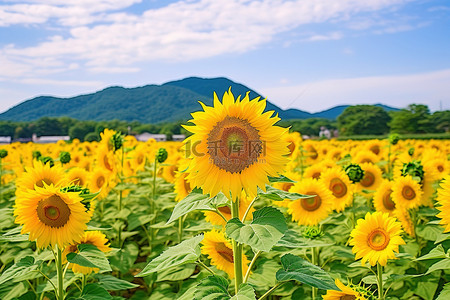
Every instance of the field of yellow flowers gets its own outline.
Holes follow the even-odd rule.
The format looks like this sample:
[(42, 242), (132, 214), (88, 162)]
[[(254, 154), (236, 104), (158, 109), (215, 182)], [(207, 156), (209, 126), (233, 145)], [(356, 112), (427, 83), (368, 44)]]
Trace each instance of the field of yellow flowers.
[(138, 142), (135, 138), (107, 129), (101, 133), (101, 142), (59, 142), (55, 144), (14, 144), (0, 146), (0, 299), (266, 299), (450, 299), (450, 182), (450, 140), (403, 140), (394, 133), (385, 140), (352, 141), (322, 140), (302, 140), (299, 133), (277, 126), (278, 117), (265, 110), (265, 101), (244, 96), (236, 97), (228, 90), (221, 99), (214, 94), (214, 105), (194, 113), (185, 128), (192, 133), (184, 142)]

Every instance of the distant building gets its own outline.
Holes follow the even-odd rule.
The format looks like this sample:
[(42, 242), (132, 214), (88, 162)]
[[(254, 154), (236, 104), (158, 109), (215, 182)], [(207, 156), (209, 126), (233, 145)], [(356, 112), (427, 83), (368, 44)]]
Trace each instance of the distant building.
[(43, 136), (37, 137), (36, 134), (33, 134), (32, 137), (32, 141), (35, 143), (55, 143), (61, 140), (65, 141), (69, 141), (70, 140), (70, 136)]
[(172, 136), (172, 140), (175, 141), (184, 141), (186, 137), (184, 134), (175, 134), (173, 135)]
[(146, 132), (145, 132), (135, 136), (138, 141), (142, 141), (145, 142), (149, 140), (149, 139), (153, 139), (157, 141), (167, 141), (167, 136), (164, 134), (153, 134)]
[(11, 142), (11, 136), (0, 136), (0, 144), (10, 144)]

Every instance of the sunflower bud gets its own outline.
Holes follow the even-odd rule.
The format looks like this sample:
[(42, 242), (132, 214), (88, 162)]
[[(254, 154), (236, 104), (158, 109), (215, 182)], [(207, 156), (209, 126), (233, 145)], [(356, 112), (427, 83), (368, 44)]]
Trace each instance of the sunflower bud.
[(311, 239), (314, 239), (322, 237), (324, 234), (324, 233), (320, 228), (313, 226), (308, 226), (303, 230), (302, 235), (303, 237)]
[(363, 286), (354, 284), (353, 283), (349, 283), (349, 287), (352, 289), (357, 292), (365, 298), (362, 299), (375, 299), (375, 297), (373, 294), (373, 292)]
[(166, 161), (167, 157), (168, 157), (168, 153), (166, 149), (164, 148), (160, 148), (157, 153), (156, 156), (156, 158), (159, 163), (164, 163), (162, 162)]
[(91, 206), (91, 201), (94, 197), (91, 197), (90, 191), (88, 188), (84, 188), (78, 185), (72, 185), (65, 187), (61, 188), (61, 192), (67, 193), (72, 192), (79, 193), (79, 195), (82, 199), (80, 202), (83, 204), (86, 209), (86, 211), (89, 211)]
[(4, 149), (0, 149), (0, 159), (4, 158), (8, 155), (8, 151)]
[(389, 135), (389, 140), (390, 144), (395, 145), (397, 144), (400, 138), (400, 136), (398, 134), (394, 133)]
[(41, 156), (40, 155), (39, 160), (44, 163), (44, 165), (48, 163), (49, 163), (50, 167), (53, 167), (54, 165), (54, 161), (51, 157), (47, 156)]
[(345, 168), (345, 172), (351, 181), (354, 183), (360, 182), (363, 179), (364, 175), (364, 170), (357, 164), (350, 164)]
[(424, 171), (420, 161), (414, 160), (412, 162), (406, 163), (403, 164), (401, 176), (405, 176), (409, 175), (413, 177), (413, 179), (417, 181), (421, 184), (423, 183), (424, 175)]
[(66, 151), (61, 151), (59, 155), (60, 161), (62, 164), (66, 164), (70, 162), (71, 158), (70, 153)]
[(415, 149), (416, 148), (412, 147), (408, 149), (408, 154), (411, 156), (413, 156), (415, 151)]
[(115, 152), (120, 149), (122, 148), (124, 141), (124, 135), (121, 134), (121, 132), (116, 132), (111, 138), (110, 142), (112, 146), (112, 150)]
[(32, 150), (32, 155), (33, 159), (39, 159), (42, 155), (40, 151), (36, 150), (34, 150), (33, 152)]

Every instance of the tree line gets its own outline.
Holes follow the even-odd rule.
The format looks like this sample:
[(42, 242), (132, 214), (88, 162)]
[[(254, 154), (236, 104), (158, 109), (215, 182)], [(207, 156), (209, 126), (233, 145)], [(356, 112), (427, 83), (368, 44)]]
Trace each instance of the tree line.
[[(450, 132), (450, 110), (431, 113), (427, 105), (411, 104), (407, 108), (396, 111), (387, 111), (380, 107), (369, 105), (357, 105), (348, 107), (334, 120), (322, 118), (313, 118), (297, 120), (281, 120), (280, 125), (286, 127), (290, 126), (292, 131), (298, 131), (303, 135), (318, 136), (321, 126), (333, 130), (337, 129), (340, 136), (363, 135), (382, 135), (391, 132), (403, 134)], [(72, 139), (76, 138), (82, 141), (95, 141), (100, 139), (100, 132), (108, 128), (128, 134), (139, 134), (145, 132), (165, 134), (170, 138), (173, 134), (190, 134), (179, 125), (187, 123), (183, 121), (168, 123), (146, 124), (136, 121), (130, 122), (117, 120), (105, 121), (82, 121), (67, 117), (43, 117), (35, 121), (27, 122), (0, 121), (0, 136), (10, 136), (14, 139), (31, 138), (33, 133), (39, 136), (49, 135), (68, 136)]]

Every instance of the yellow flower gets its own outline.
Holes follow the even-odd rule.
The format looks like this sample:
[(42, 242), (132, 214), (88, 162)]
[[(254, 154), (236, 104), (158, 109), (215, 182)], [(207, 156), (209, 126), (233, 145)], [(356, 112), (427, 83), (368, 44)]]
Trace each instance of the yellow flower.
[(194, 134), (185, 140), (185, 149), (192, 159), (189, 169), (188, 179), (193, 187), (201, 187), (204, 193), (215, 197), (221, 190), (227, 197), (231, 196), (233, 200), (241, 194), (243, 188), (248, 195), (256, 195), (258, 186), (265, 191), (265, 185), (269, 183), (268, 176), (276, 176), (283, 171), (284, 166), (290, 160), (285, 156), (289, 154), (288, 143), (283, 139), (288, 130), (274, 125), (280, 118), (272, 117), (273, 111), (263, 113), (266, 104), (265, 100), (261, 101), (257, 98), (250, 100), (248, 94), (241, 100), (239, 96), (236, 100), (230, 90), (224, 94), (222, 104), (214, 93), (214, 107), (209, 107), (202, 104), (204, 111), (192, 113), (193, 119), (189, 121), (196, 126), (183, 126)]
[(415, 227), (414, 223), (413, 223), (410, 215), (408, 209), (405, 208), (401, 206), (400, 206), (394, 210), (393, 215), (401, 222), (403, 230), (409, 235), (412, 237), (415, 237)]
[(374, 194), (374, 196), (373, 200), (375, 209), (382, 212), (388, 213), (392, 216), (393, 213), (396, 207), (395, 203), (392, 199), (392, 188), (394, 184), (394, 182), (387, 180), (383, 180), (381, 184)]
[(371, 163), (363, 163), (359, 165), (361, 166), (361, 167), (364, 171), (364, 175), (363, 179), (359, 182), (358, 181), (357, 186), (361, 191), (362, 189), (375, 191), (378, 188), (382, 181), (382, 172), (380, 168), (375, 165)]
[[(201, 251), (204, 255), (208, 255), (211, 260), (211, 264), (216, 266), (220, 270), (225, 271), (232, 280), (234, 277), (234, 260), (232, 246), (229, 240), (226, 239), (223, 232), (214, 230), (205, 233), (202, 243)], [(242, 261), (244, 274), (245, 274), (248, 268), (249, 261), (244, 253)]]
[(419, 183), (412, 178), (413, 177), (409, 176), (401, 176), (395, 179), (394, 184), (392, 188), (392, 198), (396, 205), (403, 206), (408, 209), (414, 208), (418, 207), (421, 203), (421, 199), (422, 193)]
[(333, 207), (337, 212), (344, 211), (345, 207), (350, 205), (353, 198), (353, 194), (352, 185), (348, 177), (341, 167), (335, 167), (327, 170), (322, 173), (321, 179), (320, 179), (333, 195)]
[(87, 186), (88, 182), (88, 172), (83, 168), (78, 167), (74, 167), (69, 170), (67, 174), (67, 181), (72, 184), (82, 186), (82, 187)]
[[(106, 253), (112, 250), (109, 246), (109, 242), (105, 235), (99, 231), (86, 231), (81, 239), (78, 243), (71, 244), (64, 249), (62, 257), (63, 257), (63, 264), (67, 263), (67, 254), (72, 253), (78, 253), (79, 251), (77, 247), (82, 244), (90, 244), (95, 246), (101, 251)], [(69, 267), (75, 273), (81, 273), (87, 275), (93, 272), (98, 273), (99, 269), (98, 268), (86, 267), (76, 264), (70, 262)]]
[(85, 231), (90, 217), (85, 206), (80, 202), (81, 198), (78, 193), (64, 193), (60, 191), (60, 187), (56, 187), (52, 185), (48, 186), (45, 183), (43, 188), (37, 187), (35, 191), (28, 191), (21, 194), (20, 198), (16, 199), (14, 215), (16, 216), (15, 223), (23, 225), (21, 233), (30, 233), (29, 239), (36, 242), (37, 248), (44, 248), (50, 245), (53, 246), (57, 245), (62, 249), (67, 245), (79, 242)]
[(367, 150), (355, 149), (356, 152), (357, 150), (356, 154), (352, 160), (353, 163), (361, 164), (366, 163), (373, 163), (371, 164), (378, 162), (379, 160), (378, 156), (376, 155), (371, 151)]
[(316, 225), (321, 221), (327, 217), (333, 208), (333, 198), (332, 194), (322, 182), (314, 179), (307, 178), (295, 184), (290, 190), (290, 192), (306, 195), (315, 195), (315, 197), (298, 199), (299, 200), (294, 200), (289, 204), (288, 213), (292, 215), (292, 219), (300, 225)]
[(362, 262), (363, 266), (367, 261), (373, 266), (378, 263), (383, 266), (385, 266), (388, 259), (395, 259), (395, 255), (394, 252), (399, 252), (399, 245), (405, 244), (400, 235), (402, 233), (401, 224), (393, 217), (389, 217), (388, 213), (376, 212), (372, 214), (370, 213), (366, 214), (365, 219), (359, 219), (356, 226), (352, 231), (350, 235), (350, 240), (349, 244), (353, 247), (352, 252), (356, 254), (355, 258), (356, 260), (362, 258)]
[(101, 134), (100, 132), (101, 141), (100, 143), (105, 146), (109, 150), (107, 151), (112, 151), (113, 149), (112, 141), (111, 140), (115, 133), (117, 132), (114, 130), (108, 129), (106, 128)]
[(437, 196), (436, 200), (439, 205), (437, 208), (440, 212), (436, 216), (441, 219), (440, 224), (444, 226), (445, 228), (444, 232), (450, 232), (450, 175), (448, 175), (441, 181), (440, 186), (437, 190)]
[(89, 188), (92, 193), (96, 193), (100, 191), (100, 193), (98, 197), (98, 199), (102, 199), (106, 197), (108, 195), (109, 191), (109, 174), (102, 168), (98, 168), (93, 171), (93, 172), (90, 178), (88, 185)]
[(322, 298), (324, 300), (366, 300), (366, 298), (357, 291), (354, 290), (350, 287), (343, 284), (339, 279), (335, 279), (335, 283), (336, 285), (340, 290), (341, 291), (331, 290), (327, 290), (327, 291), (326, 295), (323, 295)]
[(113, 152), (109, 151), (107, 147), (106, 146), (102, 146), (97, 149), (97, 165), (101, 167), (107, 171), (111, 173), (115, 173), (116, 172), (115, 159)]
[(15, 194), (18, 195), (22, 192), (31, 191), (35, 189), (35, 186), (39, 187), (43, 187), (44, 183), (47, 185), (61, 186), (66, 184), (67, 182), (63, 168), (58, 165), (53, 166), (55, 167), (50, 167), (50, 164), (44, 164), (39, 161), (33, 161), (33, 167), (25, 167), (26, 171), (17, 179), (16, 185), (17, 189)]

